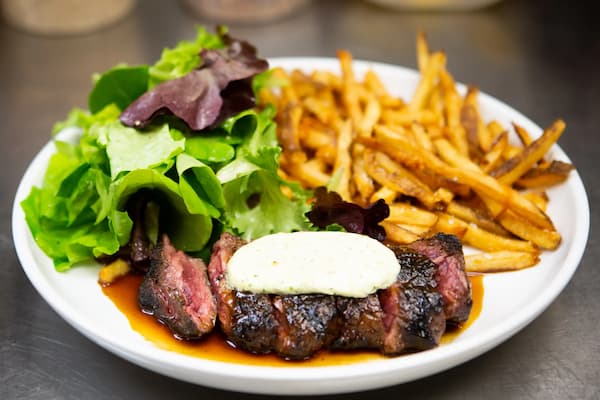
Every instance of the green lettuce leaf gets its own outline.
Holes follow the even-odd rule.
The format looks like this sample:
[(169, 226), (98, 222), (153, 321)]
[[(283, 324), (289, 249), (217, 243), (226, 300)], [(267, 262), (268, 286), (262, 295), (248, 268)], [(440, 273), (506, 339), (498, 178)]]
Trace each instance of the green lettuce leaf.
[(202, 49), (217, 49), (225, 46), (219, 35), (208, 33), (204, 27), (197, 27), (197, 36), (195, 41), (182, 41), (175, 47), (171, 49), (164, 49), (161, 56), (160, 60), (150, 67), (149, 72), (149, 88), (153, 87), (159, 83), (181, 77), (199, 66), (200, 62), (200, 53)]
[(89, 96), (88, 101), (89, 110), (93, 114), (100, 111), (108, 105), (115, 104), (119, 109), (123, 110), (146, 91), (148, 87), (149, 77), (149, 66), (143, 66), (130, 67), (124, 66), (117, 66), (101, 75), (97, 80), (94, 87)]
[(210, 167), (198, 160), (186, 154), (181, 154), (177, 156), (176, 167), (179, 177), (179, 188), (185, 203), (190, 212), (198, 214), (209, 215), (214, 218), (218, 218), (221, 214), (219, 210), (225, 206), (225, 201), (222, 190), (221, 185), (214, 172)]
[(185, 149), (185, 139), (176, 140), (172, 138), (169, 128), (166, 124), (149, 131), (142, 132), (132, 128), (125, 127), (116, 120), (104, 127), (106, 131), (106, 151), (109, 159), (111, 175), (114, 180), (121, 172), (162, 166), (165, 171), (173, 164), (174, 157)]
[[(217, 172), (217, 176), (223, 185), (223, 191), (226, 203), (224, 215), (226, 228), (241, 236), (248, 241), (270, 233), (309, 230), (309, 225), (304, 215), (308, 210), (307, 200), (308, 194), (300, 186), (286, 182), (277, 174), (279, 157), (281, 150), (276, 139), (275, 124), (273, 120), (274, 108), (268, 107), (260, 112), (249, 110), (227, 120), (222, 126), (231, 136), (243, 138), (236, 150), (236, 158)], [(285, 196), (281, 189), (282, 185), (288, 187), (293, 195), (292, 200)]]
[(57, 152), (51, 156), (45, 175), (42, 188), (34, 187), (28, 196), (21, 204), (26, 216), (26, 221), (37, 244), (52, 259), (57, 270), (64, 271), (77, 262), (88, 260), (101, 254), (114, 254), (119, 248), (119, 243), (115, 234), (111, 229), (107, 216), (109, 197), (110, 177), (100, 169), (93, 166), (86, 161), (78, 146), (64, 142), (56, 141)]
[[(125, 212), (127, 208), (127, 202), (131, 196), (141, 190), (149, 191), (148, 197), (160, 206), (160, 227), (169, 237), (177, 248), (183, 251), (199, 251), (203, 249), (211, 235), (212, 229), (212, 221), (208, 215), (191, 212), (187, 207), (177, 183), (167, 177), (152, 169), (138, 169), (127, 174), (115, 183), (113, 201), (113, 209), (118, 212)], [(120, 243), (127, 242), (130, 232), (125, 232), (121, 230), (118, 234)], [(121, 218), (127, 218), (122, 213)]]

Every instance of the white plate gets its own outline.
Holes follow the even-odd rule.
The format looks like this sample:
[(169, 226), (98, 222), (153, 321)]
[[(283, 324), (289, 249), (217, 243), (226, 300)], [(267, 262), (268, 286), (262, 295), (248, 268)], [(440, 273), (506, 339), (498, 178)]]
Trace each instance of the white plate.
[[(211, 387), (246, 392), (273, 394), (317, 394), (338, 393), (372, 389), (407, 382), (445, 370), (471, 359), (494, 347), (520, 330), (540, 314), (559, 294), (575, 272), (584, 251), (589, 229), (589, 207), (582, 181), (575, 170), (567, 182), (549, 191), (551, 200), (548, 212), (564, 239), (557, 251), (542, 253), (540, 265), (523, 271), (490, 275), (484, 278), (485, 292), (482, 311), (478, 319), (452, 342), (424, 352), (393, 358), (337, 366), (315, 367), (292, 366), (283, 368), (250, 366), (205, 360), (162, 350), (132, 330), (126, 318), (101, 291), (97, 281), (97, 268), (75, 268), (66, 273), (56, 273), (51, 262), (37, 247), (27, 227), (19, 204), (28, 194), (32, 186), (41, 183), (48, 159), (55, 149), (49, 142), (33, 160), (20, 183), (13, 208), (13, 232), (16, 249), (23, 268), (37, 290), (56, 312), (78, 330), (104, 348), (138, 365), (175, 378)], [(369, 68), (374, 68), (392, 93), (409, 100), (419, 78), (415, 71), (391, 65), (355, 61), (355, 70), (358, 77)], [(479, 99), (485, 120), (497, 119), (507, 127), (513, 121), (523, 125), (534, 137), (542, 133), (539, 127), (512, 108), (489, 96), (482, 94)], [(286, 58), (272, 60), (272, 64), (290, 68), (339, 70), (335, 59), (312, 58)], [(556, 146), (551, 150), (554, 158), (568, 161), (567, 155)]]

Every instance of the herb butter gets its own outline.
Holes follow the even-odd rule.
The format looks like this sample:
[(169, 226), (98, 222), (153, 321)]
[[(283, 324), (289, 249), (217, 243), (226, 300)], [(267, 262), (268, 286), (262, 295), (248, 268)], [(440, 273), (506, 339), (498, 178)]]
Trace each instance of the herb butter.
[(378, 241), (367, 236), (353, 233), (326, 232), (306, 232), (280, 233), (264, 236), (243, 246), (234, 253), (227, 266), (226, 276), (229, 287), (236, 290), (258, 293), (289, 294), (327, 294), (351, 297), (365, 297), (379, 289), (389, 287), (396, 280), (400, 267), (392, 250)]

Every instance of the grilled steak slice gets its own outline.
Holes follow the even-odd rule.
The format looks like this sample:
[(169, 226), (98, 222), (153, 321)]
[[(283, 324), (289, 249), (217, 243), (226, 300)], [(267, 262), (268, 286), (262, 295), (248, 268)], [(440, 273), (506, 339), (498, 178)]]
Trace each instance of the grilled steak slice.
[(217, 310), (216, 302), (212, 294), (206, 271), (206, 267), (202, 260), (192, 258), (174, 248), (165, 234), (151, 252), (149, 269), (140, 286), (138, 294), (138, 301), (141, 308), (144, 312), (152, 315), (161, 322), (167, 325), (176, 336), (186, 339), (198, 339), (213, 329), (215, 322)]
[(393, 248), (401, 268), (397, 281), (391, 287), (379, 291), (379, 298), (385, 315), (383, 320), (385, 333), (381, 350), (386, 355), (395, 355), (414, 350), (423, 350), (435, 347), (438, 343), (445, 329), (442, 297), (436, 290), (437, 285), (434, 277), (438, 267), (428, 258), (405, 247), (399, 246)]
[(228, 287), (225, 280), (225, 274), (228, 262), (234, 252), (246, 243), (242, 239), (225, 232), (213, 246), (213, 251), (208, 269), (211, 284), (217, 300), (219, 321), (222, 331), (234, 346), (256, 353), (266, 353), (273, 350), (277, 337), (277, 321), (274, 314), (270, 296), (266, 294), (255, 294), (245, 293), (233, 290)]
[(426, 256), (438, 265), (437, 271), (435, 277), (438, 286), (437, 290), (442, 295), (444, 303), (444, 312), (446, 320), (451, 323), (459, 323), (464, 322), (468, 319), (472, 305), (471, 286), (465, 270), (465, 262), (462, 250), (462, 245), (459, 239), (452, 235), (439, 233), (430, 238), (417, 241), (409, 245), (411, 249)]
[(277, 341), (277, 334), (278, 322), (276, 319), (270, 296), (266, 294), (256, 294), (234, 291), (234, 306), (232, 311), (230, 324), (231, 328), (227, 336), (235, 346), (254, 353), (267, 353), (273, 350)]
[(337, 335), (340, 321), (338, 317), (335, 297), (328, 295), (310, 294), (306, 295), (295, 295), (273, 296), (273, 304), (278, 322), (278, 339), (275, 345), (275, 351), (283, 358), (296, 360), (305, 359), (321, 348), (328, 346)]
[(384, 314), (378, 297), (375, 293), (365, 298), (336, 297), (336, 304), (341, 320), (341, 325), (339, 334), (330, 347), (333, 349), (378, 349), (382, 348), (384, 335), (384, 327), (383, 320)]

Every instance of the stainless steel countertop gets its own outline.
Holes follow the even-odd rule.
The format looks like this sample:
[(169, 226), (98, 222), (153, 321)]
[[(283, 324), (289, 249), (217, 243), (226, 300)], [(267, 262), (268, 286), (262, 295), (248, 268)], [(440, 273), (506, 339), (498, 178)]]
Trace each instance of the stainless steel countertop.
[[(266, 25), (229, 26), (235, 36), (248, 38), (264, 56), (333, 56), (338, 48), (347, 48), (358, 58), (415, 67), (415, 34), (419, 29), (427, 32), (432, 47), (447, 51), (450, 70), (459, 81), (479, 84), (480, 89), (508, 103), (543, 127), (560, 115), (569, 125), (559, 143), (576, 165), (586, 185), (591, 205), (591, 232), (586, 253), (572, 281), (550, 307), (520, 333), (484, 355), (448, 371), (410, 383), (374, 391), (330, 397), (353, 399), (384, 397), (467, 399), (599, 399), (600, 391), (600, 270), (595, 263), (600, 257), (600, 246), (597, 225), (600, 215), (596, 205), (600, 192), (593, 182), (600, 179), (598, 127), (600, 123), (600, 36), (593, 8), (586, 9), (585, 2), (507, 0), (486, 10), (469, 13), (441, 13), (395, 12), (360, 1), (317, 1), (290, 17)], [(174, 2), (143, 0), (128, 18), (96, 33), (70, 37), (48, 37), (29, 35), (0, 23), (0, 203), (0, 383), (0, 399), (260, 398), (264, 396), (239, 394), (196, 386), (155, 374), (127, 362), (100, 348), (63, 321), (32, 288), (17, 259), (11, 237), (11, 209), (16, 187), (30, 160), (48, 140), (52, 123), (63, 118), (73, 106), (85, 107), (92, 75), (125, 60), (130, 64), (150, 63), (158, 58), (162, 48), (194, 36), (196, 24), (214, 25), (215, 21), (197, 19)]]

